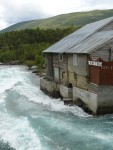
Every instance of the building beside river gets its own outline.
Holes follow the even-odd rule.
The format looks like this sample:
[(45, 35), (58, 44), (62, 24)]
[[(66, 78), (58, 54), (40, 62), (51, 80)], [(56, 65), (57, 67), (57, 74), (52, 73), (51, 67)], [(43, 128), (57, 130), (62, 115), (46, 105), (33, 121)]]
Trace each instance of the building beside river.
[(46, 77), (40, 81), (40, 88), (48, 93), (53, 93), (61, 95), (65, 101), (71, 100), (75, 102), (79, 99), (85, 103), (94, 114), (98, 114), (113, 113), (113, 17), (105, 19), (92, 23), (88, 24), (66, 37), (61, 40), (44, 51), (45, 55), (46, 67)]

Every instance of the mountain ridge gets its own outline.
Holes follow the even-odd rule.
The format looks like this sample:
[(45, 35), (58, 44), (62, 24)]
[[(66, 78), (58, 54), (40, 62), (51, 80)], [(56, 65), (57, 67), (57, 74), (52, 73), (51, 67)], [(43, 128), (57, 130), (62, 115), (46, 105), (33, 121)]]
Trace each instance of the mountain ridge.
[(108, 9), (110, 10), (97, 10), (81, 12), (75, 12), (64, 14), (59, 15), (48, 18), (42, 19), (32, 20), (20, 22), (12, 25), (0, 31), (0, 33), (8, 32), (13, 31), (17, 31), (27, 29), (34, 29), (38, 28), (38, 27), (43, 29), (54, 28), (54, 29), (57, 28), (65, 28), (71, 26), (75, 26), (80, 27), (92, 22), (93, 22), (110, 17), (112, 17), (113, 15), (113, 9)]

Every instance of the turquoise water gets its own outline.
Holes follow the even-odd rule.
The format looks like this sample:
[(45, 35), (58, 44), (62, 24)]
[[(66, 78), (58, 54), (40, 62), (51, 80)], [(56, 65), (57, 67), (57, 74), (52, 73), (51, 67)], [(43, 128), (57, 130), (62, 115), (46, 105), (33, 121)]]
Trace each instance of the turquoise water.
[(0, 140), (4, 143), (8, 142), (9, 146), (17, 150), (113, 150), (113, 115), (109, 115), (98, 117), (94, 117), (87, 114), (81, 109), (77, 107), (73, 107), (65, 106), (60, 99), (52, 99), (46, 95), (40, 90), (39, 85), (39, 78), (30, 72), (24, 67), (20, 66), (0, 66)]

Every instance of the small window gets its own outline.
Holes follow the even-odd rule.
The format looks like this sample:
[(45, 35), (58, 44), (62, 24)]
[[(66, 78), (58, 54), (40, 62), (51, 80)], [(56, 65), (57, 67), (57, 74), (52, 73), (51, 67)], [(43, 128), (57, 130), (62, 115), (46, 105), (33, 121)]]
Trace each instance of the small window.
[(63, 54), (58, 54), (59, 60), (62, 61), (63, 61)]
[(77, 54), (73, 54), (73, 65), (76, 66), (78, 65), (77, 56)]

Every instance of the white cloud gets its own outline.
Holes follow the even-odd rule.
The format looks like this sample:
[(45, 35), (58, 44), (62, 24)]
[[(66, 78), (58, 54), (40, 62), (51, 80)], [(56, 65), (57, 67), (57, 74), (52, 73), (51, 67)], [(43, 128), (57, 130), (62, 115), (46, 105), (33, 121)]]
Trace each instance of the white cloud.
[(81, 11), (85, 11), (97, 9), (108, 9), (112, 8), (113, 4), (113, 0), (74, 0), (0, 0), (0, 29), (4, 28), (9, 25), (26, 20), (29, 20), (43, 18), (52, 16), (65, 13)]
[(7, 27), (7, 23), (4, 19), (4, 9), (0, 4), (0, 29)]
[(0, 20), (0, 29), (6, 28), (8, 25), (4, 20)]
[(44, 12), (49, 13), (47, 14), (55, 15), (68, 12), (72, 12), (73, 7), (76, 8), (82, 6), (82, 1), (84, 0), (59, 0), (53, 1), (55, 0), (50, 0), (44, 1), (46, 0), (41, 0), (41, 4), (40, 2), (42, 9), (43, 7)]

